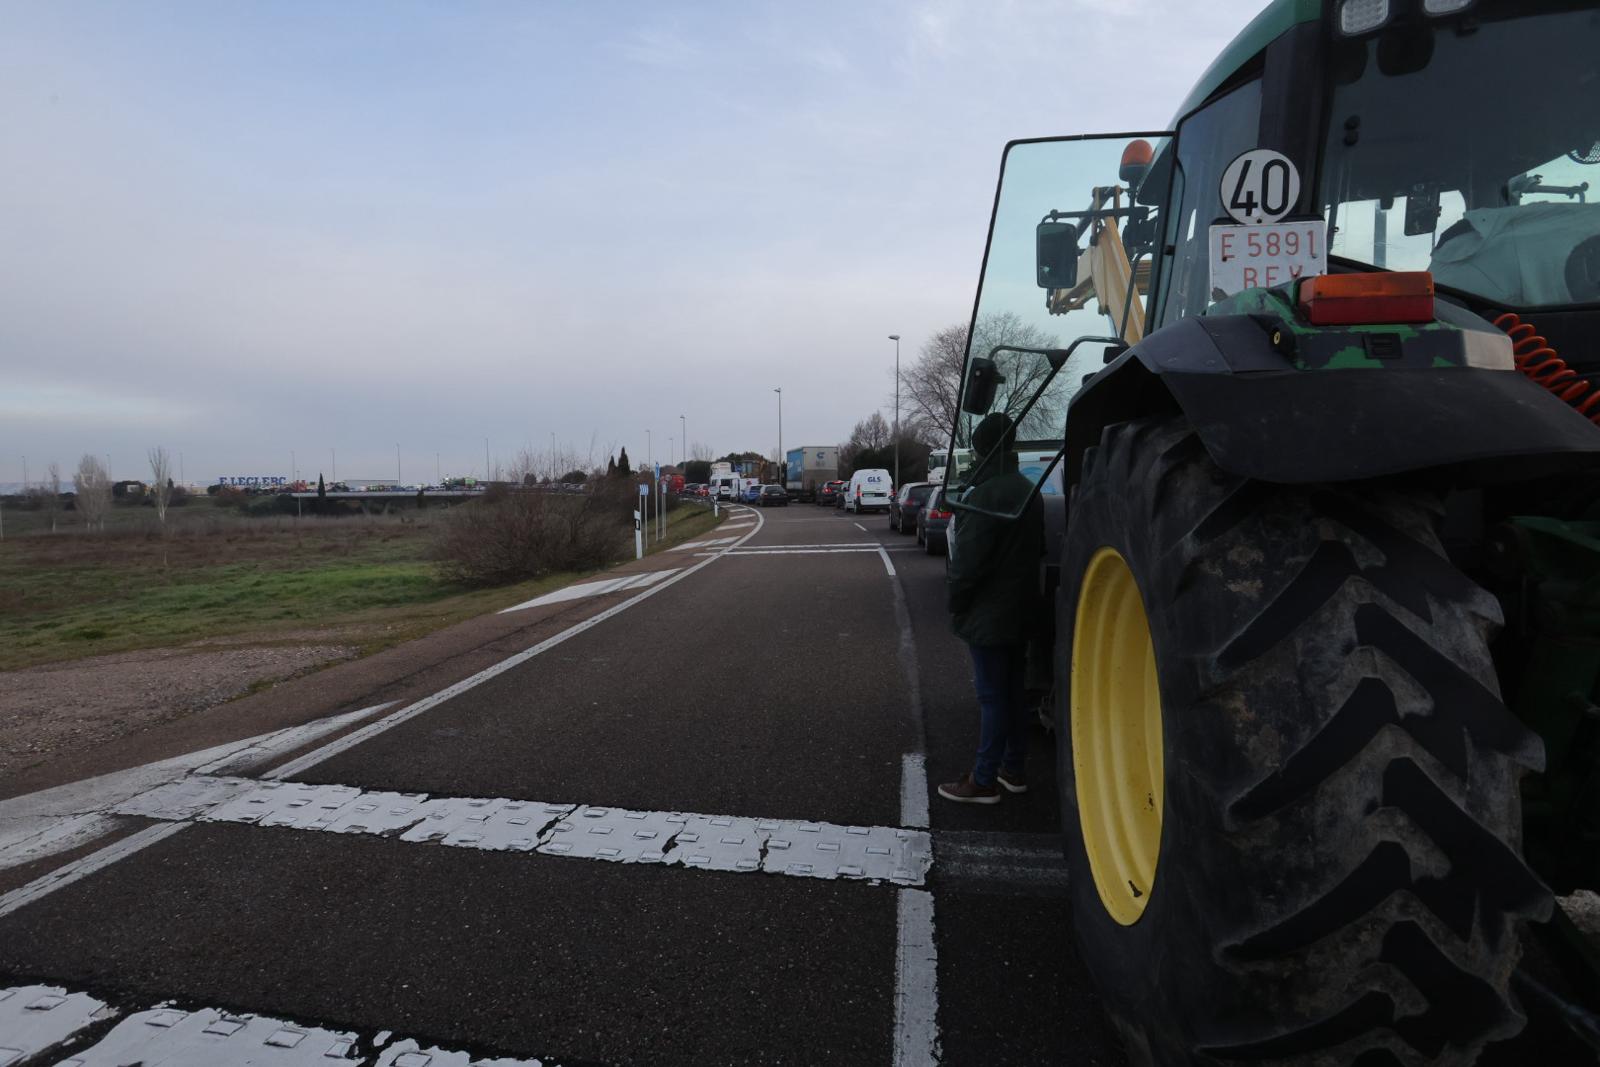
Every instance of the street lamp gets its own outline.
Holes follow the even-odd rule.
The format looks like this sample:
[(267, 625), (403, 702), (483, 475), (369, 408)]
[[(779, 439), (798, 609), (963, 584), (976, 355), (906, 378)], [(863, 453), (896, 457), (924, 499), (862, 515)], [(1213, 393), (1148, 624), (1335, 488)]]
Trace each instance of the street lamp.
[(787, 473), (786, 459), (783, 452), (782, 445), (782, 387), (776, 387), (773, 391), (777, 394), (778, 420), (778, 444), (777, 463), (780, 474), (780, 485), (787, 489)]
[(652, 431), (647, 428), (647, 464), (653, 466), (653, 454)]
[(900, 334), (888, 335), (888, 339), (895, 341), (895, 393), (894, 416), (894, 453), (895, 459), (894, 484), (897, 489), (900, 485), (899, 451), (900, 447), (899, 416), (899, 350)]
[(680, 421), (682, 434), (681, 438), (684, 442), (684, 461), (688, 462), (688, 441), (686, 429), (686, 420), (684, 415), (680, 414)]

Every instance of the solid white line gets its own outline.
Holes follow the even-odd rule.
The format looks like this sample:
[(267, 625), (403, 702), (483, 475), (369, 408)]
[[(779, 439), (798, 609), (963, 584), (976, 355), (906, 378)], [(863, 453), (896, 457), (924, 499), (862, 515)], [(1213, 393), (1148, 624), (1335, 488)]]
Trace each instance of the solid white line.
[(940, 1055), (937, 1025), (937, 959), (934, 941), (934, 912), (932, 894), (924, 890), (903, 889), (898, 893), (893, 1060), (895, 1067), (927, 1067), (938, 1062)]
[(667, 811), (648, 811), (500, 798), (432, 797), (343, 786), (215, 777), (193, 777), (159, 786), (120, 805), (114, 813), (184, 823), (199, 821), (383, 836), (414, 844), (440, 843), (447, 846), (736, 872), (757, 872), (812, 878), (878, 881), (921, 886), (932, 861), (931, 840), (924, 830)]
[(878, 546), (877, 551), (880, 556), (889, 576), (894, 577), (896, 572), (891, 562), (887, 552), (883, 546)]
[(146, 828), (126, 838), (121, 839), (91, 854), (55, 870), (0, 897), (0, 918), (61, 887), (72, 883), (166, 838), (190, 824), (181, 822), (160, 824)]
[(289, 778), (392, 728), (519, 665), (618, 614), (692, 575), (757, 534), (764, 522), (759, 515), (756, 529), (709, 557), (640, 592), (634, 596), (570, 627), (565, 630), (437, 692), (275, 769), (268, 777), (275, 779)]
[(925, 828), (929, 827), (929, 808), (925, 758), (922, 753), (905, 753), (902, 758), (901, 793), (901, 824), (906, 827)]

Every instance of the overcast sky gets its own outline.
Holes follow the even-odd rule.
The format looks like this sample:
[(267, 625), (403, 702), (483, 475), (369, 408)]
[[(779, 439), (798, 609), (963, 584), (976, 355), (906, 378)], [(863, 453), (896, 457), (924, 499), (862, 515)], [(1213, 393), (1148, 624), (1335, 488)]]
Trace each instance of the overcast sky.
[(452, 474), (481, 473), (485, 438), (501, 461), (520, 448), (615, 449), (666, 459), (686, 415), (690, 439), (716, 451), (776, 448), (778, 387), (782, 386), (784, 447), (839, 442), (858, 418), (892, 406), (894, 332), (909, 360), (930, 333), (969, 317), (1002, 145), (1012, 137), (1163, 127), (1204, 66), (1262, 5), (1258, 0), (1064, 0), (1060, 2), (627, 3), (5, 2), (0, 52), (0, 483), (39, 476), (52, 458), (68, 473), (85, 451), (110, 456), (116, 477), (138, 477), (151, 444), (184, 456), (187, 479), (289, 473), (291, 449), (309, 478), (337, 459), (340, 477), (392, 477), (398, 444), (407, 482)]

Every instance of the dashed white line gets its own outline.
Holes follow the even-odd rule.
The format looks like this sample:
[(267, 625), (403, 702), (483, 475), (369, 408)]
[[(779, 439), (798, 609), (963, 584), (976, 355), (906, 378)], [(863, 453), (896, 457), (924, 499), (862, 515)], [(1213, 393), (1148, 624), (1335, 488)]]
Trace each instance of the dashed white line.
[(858, 522), (851, 523), (864, 533), (868, 532), (865, 527)]
[(925, 890), (903, 889), (898, 892), (893, 1059), (895, 1067), (926, 1067), (939, 1061), (939, 1049), (937, 1022), (937, 959), (934, 941), (933, 896)]

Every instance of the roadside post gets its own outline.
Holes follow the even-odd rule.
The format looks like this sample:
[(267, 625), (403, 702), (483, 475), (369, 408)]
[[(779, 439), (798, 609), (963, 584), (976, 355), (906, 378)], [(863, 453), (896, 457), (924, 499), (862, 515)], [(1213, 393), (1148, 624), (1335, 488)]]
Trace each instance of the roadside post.
[(643, 559), (643, 528), (644, 512), (648, 510), (648, 485), (639, 485), (641, 501), (640, 506), (634, 510), (636, 559)]

